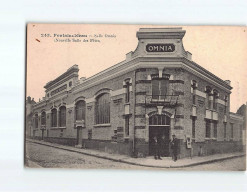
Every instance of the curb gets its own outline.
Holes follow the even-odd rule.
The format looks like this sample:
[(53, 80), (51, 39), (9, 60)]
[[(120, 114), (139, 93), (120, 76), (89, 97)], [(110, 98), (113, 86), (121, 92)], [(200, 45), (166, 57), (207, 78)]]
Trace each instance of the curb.
[[(58, 143), (58, 146), (54, 145), (52, 145), (52, 143), (47, 142), (41, 143), (35, 140), (26, 139), (27, 142), (30, 142), (42, 145), (49, 146), (55, 148), (64, 150), (72, 152), (79, 153), (86, 155), (91, 156), (108, 160), (112, 160), (111, 161), (124, 163), (134, 165), (146, 167), (159, 168), (182, 168), (196, 166), (211, 163), (222, 161), (229, 159), (231, 159), (246, 156), (246, 154), (239, 154), (234, 156), (224, 157), (216, 159), (206, 160), (208, 161), (197, 162), (189, 164), (183, 165), (167, 166), (149, 165), (142, 164), (133, 162), (126, 161), (126, 160), (111, 158), (112, 157), (100, 156), (95, 154), (91, 154), (81, 151), (76, 151), (72, 149), (60, 147)], [(61, 146), (63, 146), (62, 144)]]

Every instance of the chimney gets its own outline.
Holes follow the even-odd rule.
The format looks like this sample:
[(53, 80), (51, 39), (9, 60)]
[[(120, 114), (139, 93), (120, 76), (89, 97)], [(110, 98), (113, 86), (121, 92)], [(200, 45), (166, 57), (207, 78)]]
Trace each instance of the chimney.
[(225, 80), (226, 83), (230, 86), (231, 86), (231, 81), (229, 80)]

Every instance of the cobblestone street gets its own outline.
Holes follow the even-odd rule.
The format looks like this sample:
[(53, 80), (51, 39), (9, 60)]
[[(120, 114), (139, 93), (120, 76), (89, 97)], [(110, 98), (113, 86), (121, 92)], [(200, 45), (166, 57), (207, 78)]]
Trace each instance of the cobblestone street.
[[(154, 168), (132, 165), (128, 164), (104, 159), (82, 154), (68, 151), (34, 143), (28, 142), (27, 140), (26, 144), (26, 148), (28, 161), (28, 167), (40, 167), (38, 166), (49, 168), (70, 168), (93, 169), (130, 169), (159, 170), (159, 168)], [(220, 171), (229, 170), (236, 171), (245, 169), (245, 157), (241, 157), (222, 161), (208, 164), (195, 166), (184, 168), (173, 168), (161, 169), (164, 170), (211, 170)]]

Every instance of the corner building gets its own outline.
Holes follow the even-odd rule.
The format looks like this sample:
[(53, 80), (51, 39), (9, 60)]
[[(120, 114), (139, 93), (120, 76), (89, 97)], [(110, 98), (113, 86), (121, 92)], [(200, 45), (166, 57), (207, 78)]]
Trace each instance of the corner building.
[[(192, 54), (183, 48), (183, 38), (186, 32), (181, 28), (142, 28), (136, 33), (139, 41), (135, 51), (127, 53), (125, 60), (89, 78), (78, 78), (79, 65), (74, 65), (57, 78), (49, 82), (44, 87), (47, 95), (33, 106), (32, 133), (32, 138), (83, 148), (95, 149), (111, 153), (127, 154), (131, 156), (144, 157), (153, 154), (151, 141), (155, 135), (159, 137), (164, 135), (167, 142), (174, 133), (180, 142), (180, 158), (196, 155), (204, 155), (241, 150), (240, 128), (232, 128), (230, 121), (230, 96), (231, 90), (230, 81), (224, 81), (191, 60)], [(165, 156), (170, 156), (169, 143), (163, 151)], [(240, 117), (234, 117), (241, 121)]]

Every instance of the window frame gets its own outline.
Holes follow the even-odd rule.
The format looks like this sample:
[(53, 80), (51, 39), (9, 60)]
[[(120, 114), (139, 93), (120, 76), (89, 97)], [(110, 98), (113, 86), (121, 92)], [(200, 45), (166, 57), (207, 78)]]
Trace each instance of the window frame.
[(196, 117), (192, 117), (192, 139), (195, 139), (196, 133), (196, 123), (195, 125), (196, 121)]
[(125, 118), (125, 137), (129, 137), (130, 123), (130, 115), (126, 115)]
[(128, 80), (125, 82), (126, 86), (126, 92), (125, 99), (125, 103), (129, 103), (130, 101), (130, 85), (131, 85), (129, 80)]
[[(75, 120), (78, 121), (84, 120), (85, 122), (86, 114), (86, 102), (84, 100), (80, 100), (76, 102), (75, 107)], [(82, 115), (81, 116), (81, 117), (78, 116)], [(81, 114), (80, 112), (81, 110)]]
[[(152, 99), (158, 99), (164, 97), (165, 99), (165, 96), (169, 94), (169, 79), (167, 78), (163, 78), (163, 77), (161, 78), (152, 78), (151, 82), (152, 94)], [(158, 91), (158, 94), (155, 94), (154, 91)], [(157, 83), (155, 87), (155, 82), (159, 83), (158, 84)], [(157, 87), (158, 85), (158, 89), (153, 88), (156, 87)], [(166, 89), (164, 90), (161, 89)]]
[(57, 121), (58, 123), (57, 118), (57, 109), (55, 108), (54, 107), (51, 111), (51, 127), (57, 127)]
[(205, 125), (205, 137), (206, 139), (210, 139), (211, 137), (211, 122), (208, 120), (206, 120)]
[(45, 126), (46, 124), (46, 112), (44, 110), (41, 114), (41, 126)]
[(217, 121), (214, 121), (213, 124), (213, 136), (216, 140), (218, 136), (218, 125)]
[(108, 93), (103, 93), (99, 95), (98, 95), (96, 99), (95, 106), (95, 123), (96, 125), (105, 124), (110, 124), (110, 108), (111, 110), (110, 101), (110, 94)]
[(67, 111), (66, 106), (61, 106), (59, 109), (59, 127), (66, 127), (66, 109)]

